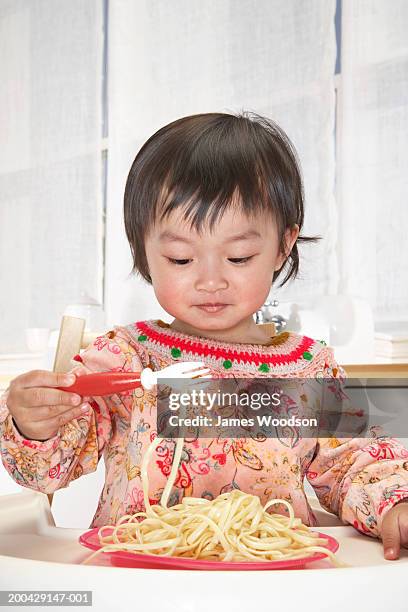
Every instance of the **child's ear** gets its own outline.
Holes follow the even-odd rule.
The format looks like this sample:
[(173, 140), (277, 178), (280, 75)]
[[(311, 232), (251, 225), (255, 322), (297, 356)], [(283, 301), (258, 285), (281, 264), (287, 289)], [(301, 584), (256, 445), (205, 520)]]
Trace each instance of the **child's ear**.
[(279, 270), (287, 260), (298, 237), (299, 233), (299, 227), (296, 223), (292, 228), (288, 228), (285, 232), (285, 238), (284, 236), (285, 246), (285, 253), (280, 253), (278, 256), (276, 265), (274, 270)]
[(285, 232), (285, 239), (287, 246), (287, 257), (288, 257), (299, 235), (300, 230), (298, 225), (294, 223), (294, 226), (290, 229), (288, 228)]

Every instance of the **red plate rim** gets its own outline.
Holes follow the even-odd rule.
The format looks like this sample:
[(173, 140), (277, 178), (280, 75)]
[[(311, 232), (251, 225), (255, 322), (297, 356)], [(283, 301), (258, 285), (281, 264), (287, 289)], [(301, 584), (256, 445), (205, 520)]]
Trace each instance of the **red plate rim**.
[[(158, 568), (179, 569), (228, 570), (235, 569), (248, 570), (285, 569), (301, 567), (308, 564), (328, 557), (324, 553), (316, 552), (304, 558), (269, 561), (233, 561), (227, 562), (199, 559), (191, 559), (183, 557), (170, 557), (140, 553), (130, 553), (126, 551), (108, 551), (100, 554), (105, 556), (108, 555), (111, 559), (119, 561), (122, 566), (124, 562), (128, 561), (131, 567), (144, 567), (151, 569)], [(101, 548), (98, 539), (98, 534), (99, 528), (95, 528), (86, 532), (79, 537), (79, 543), (85, 547), (95, 551)], [(312, 530), (319, 535), (319, 537), (329, 540), (324, 547), (335, 554), (339, 547), (339, 543), (333, 536)]]

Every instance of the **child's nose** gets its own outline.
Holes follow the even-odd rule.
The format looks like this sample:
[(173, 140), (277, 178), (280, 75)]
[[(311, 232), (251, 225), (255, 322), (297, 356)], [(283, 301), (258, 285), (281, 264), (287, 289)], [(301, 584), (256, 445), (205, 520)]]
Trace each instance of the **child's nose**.
[(221, 265), (214, 263), (210, 264), (202, 265), (198, 270), (194, 288), (198, 291), (206, 290), (212, 292), (220, 291), (224, 289), (228, 288), (228, 281), (227, 276)]

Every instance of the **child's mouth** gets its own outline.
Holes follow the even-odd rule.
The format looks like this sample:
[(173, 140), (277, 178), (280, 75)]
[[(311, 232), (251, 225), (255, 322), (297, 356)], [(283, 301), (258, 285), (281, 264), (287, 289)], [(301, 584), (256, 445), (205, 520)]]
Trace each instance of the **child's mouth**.
[(229, 304), (204, 304), (200, 305), (197, 305), (197, 307), (206, 312), (211, 313), (216, 313), (221, 311), (225, 309), (228, 305)]

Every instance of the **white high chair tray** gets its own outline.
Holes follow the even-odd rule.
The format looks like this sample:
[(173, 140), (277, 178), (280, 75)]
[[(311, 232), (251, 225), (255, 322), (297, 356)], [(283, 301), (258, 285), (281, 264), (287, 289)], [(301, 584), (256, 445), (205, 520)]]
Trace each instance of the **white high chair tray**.
[(280, 570), (265, 572), (211, 572), (175, 570), (151, 570), (113, 567), (101, 556), (90, 565), (79, 564), (92, 553), (78, 543), (78, 537), (88, 529), (59, 528), (55, 526), (47, 498), (44, 494), (28, 489), (16, 494), (0, 496), (0, 590), (92, 590), (94, 610), (128, 610), (131, 602), (138, 608), (156, 610), (165, 604), (168, 610), (208, 611), (210, 605), (214, 610), (230, 607), (234, 602), (234, 612), (251, 609), (273, 610), (278, 602), (285, 605), (285, 611), (307, 609), (308, 602), (315, 609), (327, 603), (332, 611), (344, 611), (345, 606), (355, 610), (358, 603), (373, 610), (381, 610), (392, 599), (392, 609), (406, 612), (407, 602), (403, 587), (408, 569), (408, 550), (401, 549), (400, 559), (393, 561), (384, 560), (381, 541), (358, 533), (353, 527), (342, 525), (337, 518), (320, 509), (315, 498), (308, 499), (321, 524), (319, 530), (336, 538), (340, 544), (337, 554), (350, 568), (335, 568), (327, 560), (317, 561), (304, 569)]

